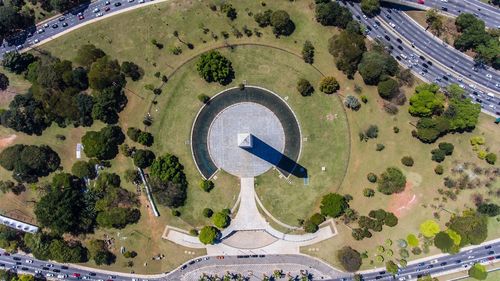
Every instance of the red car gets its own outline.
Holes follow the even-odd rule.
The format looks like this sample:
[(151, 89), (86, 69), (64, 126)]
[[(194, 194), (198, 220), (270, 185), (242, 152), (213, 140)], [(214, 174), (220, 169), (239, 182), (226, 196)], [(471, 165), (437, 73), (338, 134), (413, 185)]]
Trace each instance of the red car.
[(423, 0), (418, 0), (418, 3), (421, 4), (425, 4), (425, 1)]
[(110, 7), (105, 7), (104, 11), (106, 12), (110, 10)]
[(75, 273), (74, 272), (73, 277), (79, 278), (81, 275), (79, 273)]

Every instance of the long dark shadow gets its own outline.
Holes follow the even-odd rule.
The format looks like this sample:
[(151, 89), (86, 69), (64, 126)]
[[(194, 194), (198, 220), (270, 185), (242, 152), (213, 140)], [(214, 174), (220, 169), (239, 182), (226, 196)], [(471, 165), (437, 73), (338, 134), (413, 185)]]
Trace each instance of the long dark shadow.
[(241, 148), (256, 156), (270, 163), (280, 170), (281, 173), (288, 177), (291, 174), (299, 178), (308, 178), (307, 169), (285, 155), (280, 152), (257, 137), (252, 134), (252, 147), (246, 148), (243, 147)]

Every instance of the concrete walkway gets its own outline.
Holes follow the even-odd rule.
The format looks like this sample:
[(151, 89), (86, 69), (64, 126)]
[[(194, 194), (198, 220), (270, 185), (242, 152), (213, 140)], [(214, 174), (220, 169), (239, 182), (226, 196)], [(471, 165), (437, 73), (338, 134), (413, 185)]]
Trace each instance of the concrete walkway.
[(241, 188), (239, 198), (239, 206), (238, 211), (228, 228), (221, 231), (221, 242), (214, 245), (204, 245), (199, 241), (197, 237), (192, 236), (184, 230), (169, 226), (167, 226), (162, 237), (173, 242), (186, 247), (197, 248), (206, 248), (208, 255), (242, 255), (249, 254), (253, 255), (258, 254), (300, 254), (300, 247), (317, 243), (335, 236), (337, 232), (334, 221), (330, 219), (323, 223), (320, 228), (316, 233), (299, 234), (285, 234), (273, 228), (260, 213), (257, 207), (254, 185), (254, 178), (241, 178)]

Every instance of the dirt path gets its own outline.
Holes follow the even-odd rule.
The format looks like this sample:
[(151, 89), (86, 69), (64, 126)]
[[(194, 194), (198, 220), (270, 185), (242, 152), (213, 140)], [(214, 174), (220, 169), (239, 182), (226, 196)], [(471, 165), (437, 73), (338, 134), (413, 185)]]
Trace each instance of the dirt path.
[(13, 134), (7, 137), (1, 138), (0, 139), (0, 149), (2, 149), (8, 146), (14, 142), (14, 141), (17, 137), (17, 135)]
[(403, 217), (410, 211), (412, 207), (416, 205), (418, 201), (418, 197), (413, 191), (413, 185), (414, 185), (411, 181), (407, 181), (405, 189), (402, 193), (397, 194), (393, 195), (390, 201), (389, 200), (389, 205), (388, 210), (393, 213), (399, 218)]

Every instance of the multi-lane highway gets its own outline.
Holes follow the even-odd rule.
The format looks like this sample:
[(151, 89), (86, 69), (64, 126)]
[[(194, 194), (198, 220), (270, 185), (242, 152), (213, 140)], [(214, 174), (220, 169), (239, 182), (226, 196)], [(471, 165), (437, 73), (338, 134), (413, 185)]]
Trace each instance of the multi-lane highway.
[(472, 60), (451, 47), (439, 41), (397, 9), (383, 7), (380, 15), (374, 18), (369, 18), (363, 14), (358, 3), (346, 2), (345, 4), (353, 14), (356, 19), (366, 26), (368, 36), (385, 44), (391, 53), (401, 64), (410, 69), (418, 76), (424, 80), (436, 83), (444, 87), (455, 82), (466, 90), (473, 102), (480, 103), (483, 111), (495, 116), (500, 116), (500, 77), (497, 71), (474, 67)]
[(500, 261), (500, 242), (490, 244), (463, 251), (454, 255), (446, 255), (435, 259), (411, 263), (406, 267), (400, 269), (397, 275), (393, 279), (393, 275), (384, 271), (379, 271), (363, 274), (364, 280), (414, 280), (421, 276), (429, 274), (433, 276), (438, 273), (460, 269), (465, 270), (475, 263), (479, 263), (486, 264)]
[(466, 0), (468, 1), (460, 0), (425, 0), (423, 5), (440, 10), (453, 15), (457, 16), (462, 13), (470, 13), (475, 15), (479, 18), (485, 21), (486, 26), (490, 28), (500, 28), (500, 10), (492, 6), (477, 0)]
[[(343, 274), (318, 260), (300, 255), (235, 256), (203, 257), (191, 260), (170, 273), (151, 275), (141, 275), (117, 273), (66, 264), (37, 260), (30, 256), (18, 254), (8, 254), (0, 249), (0, 269), (9, 270), (21, 273), (43, 276), (48, 279), (71, 280), (76, 280), (80, 279), (98, 281), (114, 281), (182, 280), (189, 272), (205, 268), (209, 268), (237, 265), (244, 265), (249, 268), (253, 266), (262, 268), (267, 266), (272, 270), (276, 265), (295, 264), (303, 266), (304, 271), (312, 268), (328, 276), (336, 276), (334, 280), (352, 280), (352, 275), (348, 273)], [(382, 268), (361, 272), (364, 280), (414, 280), (422, 275), (429, 274), (433, 275), (456, 270), (464, 270), (476, 263), (486, 264), (500, 261), (500, 242), (496, 241), (465, 249), (454, 255), (443, 255), (437, 258), (430, 258), (413, 262), (401, 268), (395, 278)], [(323, 276), (320, 280), (327, 280)]]

